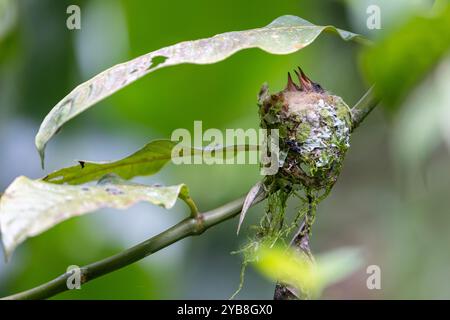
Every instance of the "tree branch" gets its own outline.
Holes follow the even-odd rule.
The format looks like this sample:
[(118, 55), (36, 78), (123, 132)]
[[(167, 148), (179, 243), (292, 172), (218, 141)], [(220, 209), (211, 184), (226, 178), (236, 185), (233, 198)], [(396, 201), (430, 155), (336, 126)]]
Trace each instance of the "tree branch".
[[(115, 271), (140, 260), (176, 242), (189, 236), (199, 235), (211, 227), (236, 216), (241, 212), (245, 197), (242, 197), (210, 211), (203, 213), (198, 212), (195, 204), (188, 199), (184, 199), (191, 210), (191, 216), (185, 219), (172, 227), (157, 235), (137, 245), (117, 254), (85, 266), (81, 268), (81, 285), (101, 276)], [(57, 294), (68, 290), (67, 282), (72, 274), (70, 273), (65, 273), (60, 276), (48, 282), (29, 290), (25, 291), (2, 298), (3, 299), (15, 299), (19, 300), (32, 299), (43, 299), (51, 297)], [(353, 122), (352, 131), (357, 128), (364, 119), (375, 107), (379, 101), (374, 95), (372, 86), (367, 92), (352, 109), (352, 116)], [(309, 252), (309, 238), (301, 232), (294, 237), (293, 244), (303, 250), (306, 242)], [(252, 205), (264, 200), (266, 198), (259, 198)]]
[[(235, 216), (240, 213), (244, 202), (245, 196), (215, 209), (204, 213), (199, 213), (186, 219), (161, 233), (141, 243), (122, 252), (86, 266), (81, 267), (81, 285), (103, 275), (110, 273), (142, 259), (180, 240), (189, 236), (199, 235), (211, 227)], [(2, 298), (5, 299), (15, 299), (19, 300), (34, 299), (43, 299), (51, 297), (57, 294), (68, 290), (67, 281), (73, 273), (64, 273), (64, 274), (46, 283), (29, 290)], [(258, 199), (253, 205), (262, 200)]]

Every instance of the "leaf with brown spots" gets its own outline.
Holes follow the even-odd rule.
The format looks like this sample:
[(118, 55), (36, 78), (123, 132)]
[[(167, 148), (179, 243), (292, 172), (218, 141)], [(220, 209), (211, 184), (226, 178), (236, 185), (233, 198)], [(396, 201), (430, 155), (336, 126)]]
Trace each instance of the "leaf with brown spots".
[(138, 202), (145, 201), (168, 209), (173, 207), (178, 197), (183, 198), (188, 197), (188, 188), (183, 184), (172, 186), (149, 186), (126, 182), (117, 177), (109, 175), (100, 180), (98, 184), (93, 186), (77, 186), (59, 185), (31, 179), (23, 176), (17, 178), (7, 189), (0, 200), (0, 226), (5, 255), (8, 259), (16, 247), (28, 238), (38, 235), (59, 223), (73, 217), (78, 216), (103, 208), (126, 209)]

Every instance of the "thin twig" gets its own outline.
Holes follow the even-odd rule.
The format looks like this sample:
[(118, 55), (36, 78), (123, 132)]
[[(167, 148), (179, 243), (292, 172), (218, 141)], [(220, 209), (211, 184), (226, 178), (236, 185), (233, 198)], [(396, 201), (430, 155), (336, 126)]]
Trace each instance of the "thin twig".
[(373, 109), (377, 106), (380, 100), (375, 94), (375, 90), (373, 85), (355, 105), (351, 110), (352, 118), (352, 132), (357, 128)]
[[(188, 199), (187, 203), (191, 210), (191, 216), (172, 227), (157, 235), (135, 246), (117, 254), (107, 258), (88, 265), (81, 268), (81, 284), (86, 283), (94, 279), (122, 268), (140, 260), (176, 242), (189, 236), (199, 235), (211, 227), (238, 215), (242, 208), (245, 198), (245, 196), (215, 209), (201, 214), (194, 205)], [(46, 283), (26, 291), (5, 297), (2, 299), (43, 299), (51, 297), (57, 294), (68, 290), (67, 282), (72, 273), (64, 273), (64, 274)], [(357, 127), (376, 105), (378, 101), (373, 94), (373, 88), (371, 88), (352, 109), (353, 129)], [(306, 239), (304, 237), (294, 243), (301, 243)], [(255, 201), (252, 205), (264, 200), (263, 198)], [(307, 242), (309, 249), (309, 237), (308, 235)]]

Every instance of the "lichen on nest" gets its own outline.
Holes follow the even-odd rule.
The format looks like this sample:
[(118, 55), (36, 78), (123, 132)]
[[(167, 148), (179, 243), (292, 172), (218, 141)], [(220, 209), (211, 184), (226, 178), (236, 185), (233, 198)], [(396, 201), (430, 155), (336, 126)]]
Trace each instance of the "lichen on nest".
[(329, 187), (335, 183), (346, 151), (349, 146), (351, 119), (350, 109), (340, 97), (328, 93), (318, 84), (313, 82), (299, 69), (298, 77), (301, 85), (294, 84), (289, 73), (287, 87), (278, 93), (270, 95), (268, 91), (268, 86), (264, 85), (261, 90), (258, 103), (261, 127), (267, 129), (279, 129), (279, 140), (280, 154), (285, 155), (284, 160), (277, 174), (270, 180), (277, 180), (282, 179), (298, 187), (303, 187), (316, 190)]

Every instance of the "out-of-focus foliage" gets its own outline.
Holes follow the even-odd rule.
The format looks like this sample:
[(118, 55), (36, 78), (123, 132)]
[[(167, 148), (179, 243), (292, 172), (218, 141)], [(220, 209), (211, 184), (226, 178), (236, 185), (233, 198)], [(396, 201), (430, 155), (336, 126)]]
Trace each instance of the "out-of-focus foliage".
[(393, 136), (393, 149), (398, 160), (398, 164), (403, 170), (420, 169), (422, 164), (427, 160), (430, 155), (438, 147), (445, 142), (450, 149), (450, 92), (449, 88), (450, 80), (450, 57), (448, 57), (436, 65), (433, 72), (429, 73), (416, 89), (409, 94), (399, 111)]
[(17, 18), (17, 6), (14, 2), (13, 0), (0, 0), (0, 44), (2, 41), (13, 28)]
[(362, 55), (361, 60), (362, 68), (366, 75), (369, 83), (375, 83), (377, 94), (382, 98), (385, 105), (393, 109), (406, 97), (409, 92), (450, 50), (450, 4), (425, 13), (420, 16), (413, 16), (407, 22), (388, 34), (373, 47), (366, 50)]
[(443, 62), (450, 53), (450, 4), (446, 1), (436, 1), (433, 8), (420, 12), (413, 12), (403, 23), (393, 27), (391, 31), (385, 32), (383, 37), (375, 46), (364, 51), (361, 56), (361, 67), (369, 82), (376, 83), (376, 92), (382, 99), (382, 103), (392, 113), (396, 112), (401, 113), (394, 117), (395, 127), (392, 148), (399, 170), (408, 175), (407, 170), (418, 170), (431, 153), (444, 141), (448, 140), (448, 98), (447, 89), (450, 79), (444, 75), (448, 72), (447, 63)]
[[(371, 0), (343, 0), (347, 5), (349, 17), (350, 17), (351, 29), (354, 32), (362, 34), (373, 39), (381, 39), (386, 34), (397, 27), (403, 25), (411, 16), (418, 15), (429, 10), (436, 1), (434, 0)], [(380, 28), (375, 28), (369, 29), (367, 25), (368, 20), (373, 23), (374, 22), (373, 18), (379, 18)], [(379, 16), (375, 17), (374, 14)]]
[(274, 281), (278, 281), (292, 286), (301, 292), (302, 296), (306, 296), (312, 298), (319, 298), (324, 288), (342, 280), (361, 267), (363, 261), (359, 251), (355, 249), (347, 248), (343, 248), (315, 256), (315, 261), (311, 260), (305, 253), (301, 253), (296, 250), (279, 247), (270, 248), (264, 247), (257, 251), (257, 258), (254, 259), (256, 268), (266, 276)]

